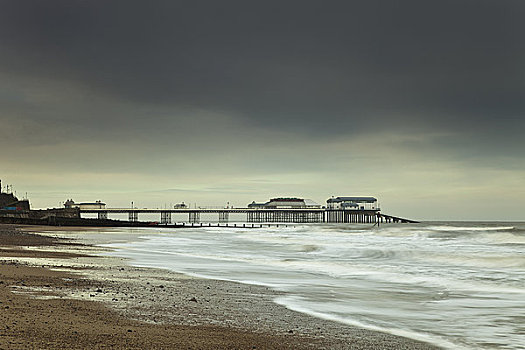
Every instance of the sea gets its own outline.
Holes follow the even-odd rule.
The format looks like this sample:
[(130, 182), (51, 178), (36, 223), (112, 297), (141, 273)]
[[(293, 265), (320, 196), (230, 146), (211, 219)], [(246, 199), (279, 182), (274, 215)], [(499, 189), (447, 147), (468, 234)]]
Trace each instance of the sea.
[(525, 349), (525, 223), (465, 222), (429, 222), (417, 224), (383, 224), (379, 227), (368, 224), (291, 224), (258, 228), (145, 228), (139, 232), (140, 239), (130, 242), (109, 244), (114, 250), (111, 254), (129, 258), (132, 265), (167, 269), (192, 276), (266, 286), (282, 292), (275, 302), (293, 310), (320, 318), (424, 341), (449, 349)]

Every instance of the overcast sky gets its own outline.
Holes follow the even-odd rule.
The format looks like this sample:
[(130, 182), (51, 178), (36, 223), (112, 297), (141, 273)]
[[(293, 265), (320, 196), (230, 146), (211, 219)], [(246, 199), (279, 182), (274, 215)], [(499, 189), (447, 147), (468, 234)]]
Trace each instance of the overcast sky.
[(129, 206), (131, 201), (142, 207), (156, 207), (183, 201), (200, 205), (243, 205), (277, 196), (300, 196), (322, 203), (331, 196), (370, 195), (378, 197), (384, 212), (416, 219), (525, 220), (525, 2), (521, 0), (282, 1), (174, 1), (0, 0), (0, 179), (14, 185), (19, 195), (27, 191), (34, 207), (52, 207), (70, 197), (77, 201), (103, 200), (111, 207)]

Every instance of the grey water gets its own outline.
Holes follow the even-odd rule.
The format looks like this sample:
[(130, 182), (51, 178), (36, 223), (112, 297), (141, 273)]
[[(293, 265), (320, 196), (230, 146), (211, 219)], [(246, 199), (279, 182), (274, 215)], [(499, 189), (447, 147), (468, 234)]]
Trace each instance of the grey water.
[(399, 335), (428, 342), (450, 349), (525, 349), (525, 223), (435, 222), (431, 223), (397, 225), (387, 224), (378, 227), (362, 224), (315, 224), (251, 229), (217, 228), (187, 229), (144, 229), (142, 239), (134, 242), (114, 244), (115, 254), (129, 258), (134, 265), (164, 268), (194, 276), (264, 285), (286, 293), (274, 301), (296, 311), (347, 324)]

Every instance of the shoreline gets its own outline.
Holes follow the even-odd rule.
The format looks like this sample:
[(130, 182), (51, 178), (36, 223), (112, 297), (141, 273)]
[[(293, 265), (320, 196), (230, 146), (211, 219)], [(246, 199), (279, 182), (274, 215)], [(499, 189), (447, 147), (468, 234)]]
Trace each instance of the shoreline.
[[(140, 328), (145, 335), (138, 339), (133, 332), (115, 333), (117, 341), (113, 346), (117, 348), (141, 348), (142, 338), (156, 344), (155, 348), (177, 348), (175, 344), (188, 348), (211, 349), (355, 349), (438, 349), (433, 345), (385, 333), (363, 329), (325, 320), (290, 310), (274, 302), (274, 298), (284, 294), (265, 287), (224, 281), (195, 278), (161, 269), (133, 267), (123, 258), (99, 256), (110, 249), (92, 245), (103, 241), (77, 240), (84, 228), (23, 227), (15, 229), (25, 238), (17, 244), (16, 239), (7, 249), (3, 244), (0, 252), (3, 263), (1, 268), (3, 280), (8, 260), (17, 268), (29, 269), (37, 276), (50, 274), (58, 276), (43, 287), (34, 280), (25, 277), (23, 286), (12, 288), (0, 283), (0, 289), (21, 292), (14, 295), (33, 303), (43, 297), (52, 299), (43, 299), (59, 303), (79, 303), (83, 305), (83, 310), (94, 318), (101, 317), (119, 330), (116, 323), (124, 322)], [(86, 336), (92, 348), (108, 346), (103, 339), (100, 343)], [(96, 328), (88, 323), (84, 331), (96, 336)], [(64, 330), (68, 335), (64, 341), (71, 338), (71, 325), (66, 325)], [(6, 329), (6, 337), (0, 337), (0, 348), (4, 345), (10, 331)], [(6, 225), (0, 225), (0, 233), (5, 231)], [(30, 246), (31, 237), (36, 241)]]

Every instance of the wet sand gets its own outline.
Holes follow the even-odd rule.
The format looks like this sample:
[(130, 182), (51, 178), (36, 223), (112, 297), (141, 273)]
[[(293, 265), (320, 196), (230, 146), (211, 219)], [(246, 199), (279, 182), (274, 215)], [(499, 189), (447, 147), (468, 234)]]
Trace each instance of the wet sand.
[(100, 349), (104, 348), (121, 349), (436, 349), (431, 345), (388, 334), (366, 330), (316, 318), (289, 310), (272, 302), (280, 294), (265, 287), (189, 277), (164, 270), (129, 266), (124, 259), (101, 256), (105, 249), (84, 243), (94, 243), (93, 238), (73, 241), (72, 237), (82, 237), (81, 233), (73, 234), (70, 227), (60, 233), (41, 230), (42, 235), (27, 231), (39, 230), (32, 227), (17, 228), (11, 225), (0, 225), (0, 326), (0, 349)]

